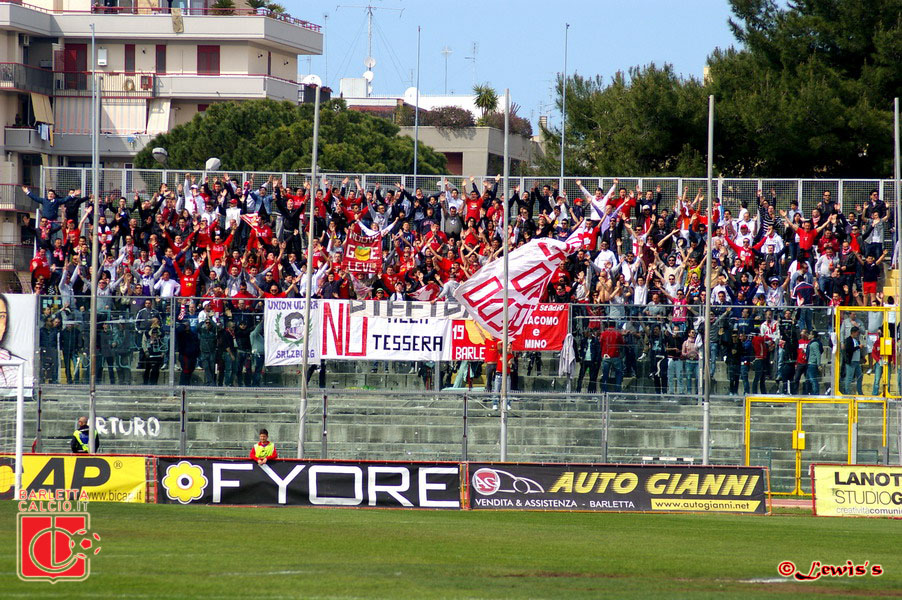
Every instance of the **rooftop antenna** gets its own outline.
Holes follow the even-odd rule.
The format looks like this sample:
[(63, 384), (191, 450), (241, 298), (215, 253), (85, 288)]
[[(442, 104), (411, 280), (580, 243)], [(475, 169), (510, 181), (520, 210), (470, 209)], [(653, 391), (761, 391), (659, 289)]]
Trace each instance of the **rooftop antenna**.
[(478, 42), (473, 42), (472, 47), (472, 56), (463, 57), (467, 60), (472, 61), (473, 69), (473, 85), (476, 86), (478, 81), (477, 76), (477, 60), (478, 46)]
[(379, 10), (399, 11), (399, 19), (403, 13), (404, 8), (394, 8), (368, 5), (340, 5), (336, 6), (336, 10), (343, 8), (356, 8), (365, 10), (367, 17), (367, 33), (368, 37), (367, 50), (367, 56), (364, 61), (364, 65), (367, 70), (363, 75), (367, 82), (366, 97), (372, 96), (372, 82), (374, 75), (372, 70), (376, 63), (372, 53), (373, 27), (373, 23), (374, 11)]
[(449, 55), (453, 53), (452, 49), (446, 45), (446, 46), (442, 48), (441, 53), (444, 57), (444, 94), (447, 95), (448, 93), (448, 88), (447, 84), (448, 78), (448, 61)]

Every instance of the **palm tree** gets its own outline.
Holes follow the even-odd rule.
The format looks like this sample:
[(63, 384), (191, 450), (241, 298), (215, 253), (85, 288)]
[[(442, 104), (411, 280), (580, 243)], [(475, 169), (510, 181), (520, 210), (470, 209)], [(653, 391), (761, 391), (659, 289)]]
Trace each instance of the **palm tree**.
[(267, 4), (267, 0), (246, 0), (246, 3), (250, 9), (257, 10), (263, 8), (265, 8)]
[(474, 103), (482, 112), (483, 119), (488, 113), (493, 112), (497, 109), (499, 98), (498, 94), (488, 83), (475, 85), (474, 84), (473, 91), (476, 97)]

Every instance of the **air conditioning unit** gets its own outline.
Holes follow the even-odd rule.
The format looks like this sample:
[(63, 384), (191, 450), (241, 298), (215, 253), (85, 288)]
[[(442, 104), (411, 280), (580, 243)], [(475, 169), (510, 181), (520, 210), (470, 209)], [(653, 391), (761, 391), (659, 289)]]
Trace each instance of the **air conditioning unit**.
[(27, 34), (19, 34), (19, 42), (21, 46), (26, 47), (30, 45), (30, 36)]
[(153, 86), (153, 80), (152, 76), (146, 75), (142, 75), (140, 78), (140, 84), (141, 90), (151, 90)]

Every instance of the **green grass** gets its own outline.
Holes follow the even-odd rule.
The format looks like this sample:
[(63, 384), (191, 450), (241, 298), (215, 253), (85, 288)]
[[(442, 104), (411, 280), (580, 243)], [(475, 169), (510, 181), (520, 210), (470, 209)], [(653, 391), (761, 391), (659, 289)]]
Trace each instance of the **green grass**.
[[(164, 599), (258, 597), (264, 600), (287, 598), (709, 598), (899, 597), (902, 593), (902, 520), (816, 518), (791, 511), (771, 516), (506, 512), (429, 512), (425, 511), (92, 504), (92, 528), (102, 536), (102, 552), (92, 560), (92, 576), (84, 583), (23, 583), (15, 578), (15, 503), (0, 503), (0, 598), (145, 598)], [(811, 582), (753, 583), (750, 579), (778, 579), (777, 563), (790, 559), (806, 572), (814, 559), (827, 564), (868, 561), (884, 565), (885, 575)]]

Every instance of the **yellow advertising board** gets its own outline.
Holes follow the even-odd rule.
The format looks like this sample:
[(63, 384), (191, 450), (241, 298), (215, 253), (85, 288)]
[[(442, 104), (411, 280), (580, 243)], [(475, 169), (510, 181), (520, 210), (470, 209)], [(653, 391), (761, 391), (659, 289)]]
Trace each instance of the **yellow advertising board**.
[(867, 465), (811, 464), (810, 469), (812, 483), (814, 510), (817, 516), (856, 516), (902, 518), (902, 466)]
[[(70, 489), (80, 489), (86, 491), (90, 502), (129, 502), (142, 503), (147, 502), (146, 491), (147, 482), (145, 457), (137, 456), (65, 455), (47, 455), (25, 454), (23, 458), (23, 472), (22, 481), (23, 489), (27, 491)], [(14, 484), (13, 465), (14, 457), (3, 454), (0, 458), (0, 498), (12, 498)]]

